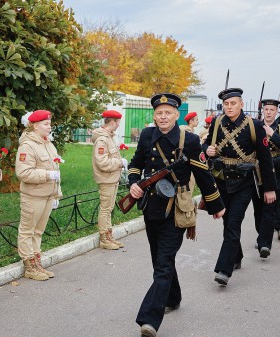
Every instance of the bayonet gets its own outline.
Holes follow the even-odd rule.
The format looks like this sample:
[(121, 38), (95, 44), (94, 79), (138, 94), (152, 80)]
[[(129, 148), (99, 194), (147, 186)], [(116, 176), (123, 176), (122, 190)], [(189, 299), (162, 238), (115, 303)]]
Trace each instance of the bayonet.
[(229, 74), (229, 68), (228, 70), (226, 79), (225, 88), (226, 90), (228, 88)]
[(260, 98), (258, 108), (258, 119), (261, 120), (261, 117), (262, 113), (261, 114), (262, 106), (262, 101), (261, 103), (263, 95), (263, 94), (265, 83), (265, 82), (264, 80), (262, 87)]

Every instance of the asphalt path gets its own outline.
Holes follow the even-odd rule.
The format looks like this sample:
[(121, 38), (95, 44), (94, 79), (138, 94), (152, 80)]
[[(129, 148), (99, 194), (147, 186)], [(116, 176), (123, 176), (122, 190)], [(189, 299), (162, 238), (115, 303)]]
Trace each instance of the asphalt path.
[[(21, 278), (18, 286), (8, 284), (0, 288), (0, 337), (140, 337), (140, 329), (134, 321), (142, 300), (152, 281), (152, 269), (148, 244), (144, 230), (124, 238), (125, 248), (115, 251), (96, 249), (50, 268), (55, 272), (55, 278), (44, 282), (35, 281)], [(235, 271), (227, 287), (219, 286), (214, 280), (215, 273), (213, 271), (222, 241), (222, 220), (214, 220), (203, 211), (199, 211), (198, 222), (198, 239), (194, 242), (185, 239), (177, 257), (177, 269), (181, 285), (183, 298), (180, 309), (165, 316), (157, 336), (164, 337), (267, 337), (280, 336), (280, 270), (279, 266), (280, 256), (280, 242), (274, 237), (271, 255), (268, 259), (261, 259), (254, 246), (256, 237), (253, 221), (252, 207), (249, 206), (242, 228), (242, 243), (244, 254), (242, 269)]]

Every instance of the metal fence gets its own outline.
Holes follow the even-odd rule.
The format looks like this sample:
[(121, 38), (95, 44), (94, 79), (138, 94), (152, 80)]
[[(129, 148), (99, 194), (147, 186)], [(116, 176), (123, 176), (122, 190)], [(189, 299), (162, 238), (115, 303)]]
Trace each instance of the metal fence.
[[(93, 190), (93, 191), (76, 194), (66, 197), (60, 200), (59, 206), (57, 209), (53, 210), (48, 222), (46, 229), (45, 234), (49, 236), (58, 236), (68, 231), (77, 231), (97, 224), (98, 213), (99, 209), (99, 195), (98, 190)], [(19, 220), (0, 224), (0, 235), (10, 246), (17, 248), (17, 237)], [(127, 184), (124, 183), (119, 185), (117, 196), (117, 200), (128, 193)], [(119, 207), (116, 201), (114, 210)]]

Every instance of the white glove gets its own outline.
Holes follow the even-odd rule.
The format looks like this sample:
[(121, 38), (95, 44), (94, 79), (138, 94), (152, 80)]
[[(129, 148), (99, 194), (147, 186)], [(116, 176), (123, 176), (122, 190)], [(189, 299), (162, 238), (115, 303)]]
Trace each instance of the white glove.
[(56, 199), (54, 200), (53, 201), (52, 209), (57, 209), (59, 205), (59, 200)]
[(127, 169), (128, 163), (127, 159), (123, 158), (121, 158), (123, 166), (123, 167)]
[(51, 180), (54, 180), (59, 181), (60, 179), (60, 171), (49, 171), (49, 176)]

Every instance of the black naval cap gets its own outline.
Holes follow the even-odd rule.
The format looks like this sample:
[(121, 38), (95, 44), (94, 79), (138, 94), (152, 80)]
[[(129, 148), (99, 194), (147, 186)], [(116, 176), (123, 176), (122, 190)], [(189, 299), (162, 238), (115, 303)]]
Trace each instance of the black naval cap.
[(280, 105), (280, 101), (273, 99), (263, 99), (261, 102), (263, 106), (268, 105), (273, 105), (277, 107)]
[(219, 98), (224, 101), (225, 100), (232, 97), (241, 97), (243, 92), (244, 91), (240, 88), (229, 88), (220, 92), (218, 95)]
[(161, 93), (154, 95), (151, 99), (151, 104), (153, 107), (153, 109), (156, 109), (156, 107), (162, 104), (167, 104), (172, 106), (178, 109), (181, 105), (181, 99), (178, 95), (169, 93)]

